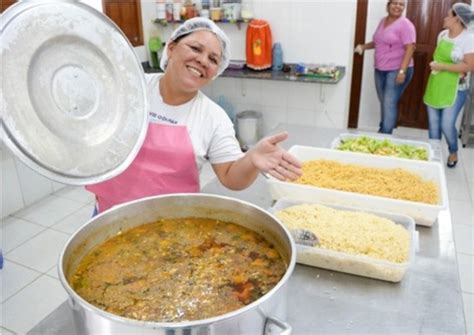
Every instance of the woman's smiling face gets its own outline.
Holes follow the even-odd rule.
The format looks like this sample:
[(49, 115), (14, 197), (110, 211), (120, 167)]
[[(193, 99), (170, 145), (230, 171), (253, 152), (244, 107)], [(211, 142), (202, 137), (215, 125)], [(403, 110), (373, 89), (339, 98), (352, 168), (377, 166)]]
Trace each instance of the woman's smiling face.
[(169, 58), (166, 72), (173, 71), (173, 77), (181, 83), (182, 89), (188, 92), (195, 92), (208, 83), (215, 77), (218, 71), (220, 62), (222, 61), (222, 53), (220, 43), (217, 37), (214, 33), (207, 31), (196, 31), (180, 39), (176, 42), (170, 43), (168, 49), (168, 56)]
[(387, 5), (387, 9), (389, 16), (394, 17), (400, 17), (402, 14), (405, 8), (405, 1), (401, 0), (391, 0)]

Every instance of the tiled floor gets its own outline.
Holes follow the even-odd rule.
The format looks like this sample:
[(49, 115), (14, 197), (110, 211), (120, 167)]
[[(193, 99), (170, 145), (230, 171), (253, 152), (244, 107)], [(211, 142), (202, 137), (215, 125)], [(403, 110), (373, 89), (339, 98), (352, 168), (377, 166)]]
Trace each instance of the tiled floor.
[[(12, 215), (3, 220), (0, 231), (5, 261), (4, 268), (0, 273), (1, 296), (0, 319), (0, 334), (24, 334), (63, 302), (66, 298), (66, 294), (57, 277), (56, 266), (59, 253), (67, 240), (75, 230), (90, 218), (93, 206), (93, 197), (81, 188), (67, 187), (57, 192), (35, 204)], [(454, 233), (468, 333), (474, 335), (474, 164), (474, 148), (460, 149), (460, 159), (457, 167), (446, 171), (454, 229)], [(202, 175), (205, 182), (212, 177), (212, 173), (207, 168)], [(419, 136), (420, 134), (407, 131), (407, 135)]]

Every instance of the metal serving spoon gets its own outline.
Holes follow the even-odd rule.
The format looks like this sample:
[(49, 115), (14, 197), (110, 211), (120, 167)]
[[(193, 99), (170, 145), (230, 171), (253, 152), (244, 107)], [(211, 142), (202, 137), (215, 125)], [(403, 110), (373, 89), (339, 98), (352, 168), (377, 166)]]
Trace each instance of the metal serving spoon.
[(304, 245), (313, 247), (318, 245), (319, 244), (319, 240), (317, 236), (312, 232), (308, 230), (302, 229), (290, 229), (290, 232), (294, 239), (296, 244)]

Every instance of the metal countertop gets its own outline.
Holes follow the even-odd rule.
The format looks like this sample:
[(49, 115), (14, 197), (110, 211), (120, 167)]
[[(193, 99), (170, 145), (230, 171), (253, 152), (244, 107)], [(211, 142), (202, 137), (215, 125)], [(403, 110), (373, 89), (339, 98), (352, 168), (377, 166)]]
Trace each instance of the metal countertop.
[[(450, 212), (448, 208), (440, 212), (437, 222), (431, 227), (415, 227), (419, 234), (419, 250), (416, 254), (414, 262), (400, 283), (393, 283), (300, 265), (296, 266), (295, 270), (289, 281), (288, 296), (288, 323), (292, 325), (294, 334), (441, 334), (466, 334), (461, 291), (454, 244)], [(291, 136), (283, 145), (288, 148), (294, 144), (329, 147), (332, 140), (345, 130), (289, 125), (279, 125), (272, 133), (281, 130), (287, 130)], [(251, 187), (243, 191), (237, 192), (227, 190), (215, 180), (204, 187), (203, 192), (231, 196), (252, 202), (264, 208), (269, 208), (273, 203), (265, 180), (260, 176)], [(66, 301), (31, 330), (28, 334), (76, 334), (72, 317), (72, 311)], [(440, 157), (440, 141), (429, 141)]]

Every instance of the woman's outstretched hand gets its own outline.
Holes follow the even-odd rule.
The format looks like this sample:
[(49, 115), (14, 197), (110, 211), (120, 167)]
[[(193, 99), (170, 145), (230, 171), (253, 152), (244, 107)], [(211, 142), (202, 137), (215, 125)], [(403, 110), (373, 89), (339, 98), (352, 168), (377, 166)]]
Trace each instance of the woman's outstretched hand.
[(288, 138), (288, 132), (283, 132), (278, 134), (266, 137), (259, 141), (254, 148), (252, 148), (250, 153), (252, 158), (252, 162), (256, 168), (271, 175), (276, 178), (283, 181), (288, 180), (294, 180), (302, 175), (302, 163), (296, 158), (278, 145), (281, 142)]

